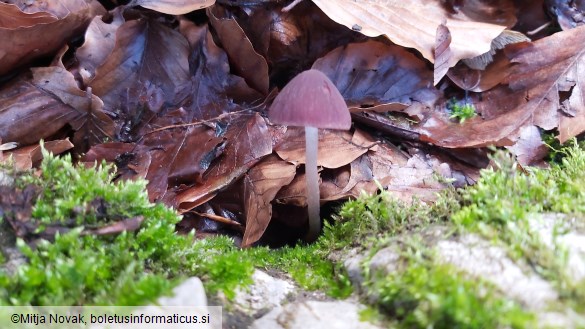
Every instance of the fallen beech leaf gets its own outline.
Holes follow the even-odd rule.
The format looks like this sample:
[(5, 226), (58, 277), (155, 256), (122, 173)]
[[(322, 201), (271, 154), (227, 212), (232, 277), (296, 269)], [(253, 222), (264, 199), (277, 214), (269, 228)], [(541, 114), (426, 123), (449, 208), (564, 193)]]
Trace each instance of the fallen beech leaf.
[(520, 131), (520, 136), (517, 142), (513, 146), (507, 147), (516, 157), (517, 160), (522, 166), (535, 165), (542, 161), (549, 153), (549, 148), (542, 140), (540, 132), (538, 128), (534, 126), (522, 127)]
[[(306, 177), (304, 173), (298, 173), (291, 182), (291, 183), (281, 188), (278, 192), (273, 201), (278, 204), (285, 205), (294, 206), (304, 208), (308, 207), (307, 206)], [(305, 224), (308, 218), (306, 209), (304, 209), (304, 214), (303, 220)], [(293, 219), (282, 216), (281, 221), (288, 221)], [(321, 192), (322, 186), (322, 180), (320, 179), (319, 183)], [(302, 222), (299, 219), (298, 222)]]
[(202, 183), (196, 184), (177, 195), (171, 203), (179, 205), (180, 211), (188, 211), (208, 200), (210, 196), (214, 195), (219, 191), (225, 188), (241, 177), (253, 166), (265, 156), (272, 153), (272, 141), (265, 120), (257, 114), (251, 115), (236, 116), (229, 124), (224, 137), (226, 141), (225, 149), (218, 161), (207, 170), (202, 178)]
[(141, 143), (145, 148), (151, 159), (146, 178), (149, 182), (148, 186), (149, 196), (152, 200), (159, 200), (164, 197), (168, 188), (182, 184), (191, 184), (201, 181), (203, 175), (213, 160), (222, 153), (224, 137), (215, 135), (215, 131), (203, 125), (175, 129), (171, 129), (147, 135)]
[(124, 140), (131, 139), (132, 132), (136, 132), (147, 120), (160, 110), (163, 103), (176, 104), (177, 91), (189, 81), (189, 65), (188, 61), (189, 45), (181, 34), (151, 19), (141, 19), (124, 22), (117, 30), (115, 46), (103, 64), (97, 68), (95, 77), (89, 86), (93, 88), (93, 92), (103, 100), (105, 110), (118, 116), (117, 121), (125, 123), (118, 135)]
[[(138, 167), (148, 166), (147, 178), (149, 182), (148, 189), (150, 200), (163, 200), (174, 205), (174, 193), (167, 194), (168, 189), (181, 186), (180, 191), (201, 188), (202, 197), (192, 197), (202, 203), (210, 199), (215, 193), (233, 182), (231, 178), (224, 177), (237, 173), (233, 179), (241, 176), (261, 157), (272, 152), (272, 144), (267, 150), (265, 141), (270, 138), (264, 119), (250, 117), (250, 112), (243, 109), (229, 100), (234, 90), (245, 92), (252, 91), (241, 78), (231, 75), (226, 53), (215, 45), (207, 27), (199, 27), (181, 22), (183, 30), (191, 44), (193, 62), (190, 66), (192, 75), (176, 97), (184, 107), (166, 110), (145, 124), (138, 147), (146, 148), (149, 158), (139, 159)], [(221, 161), (215, 165), (222, 167), (218, 172), (212, 164), (221, 155)], [(217, 175), (214, 179), (201, 177), (209, 175), (209, 171), (214, 171)], [(248, 127), (249, 132), (238, 131), (254, 124), (258, 125)], [(226, 159), (226, 153), (239, 159)], [(142, 158), (141, 150), (137, 150), (137, 156)], [(203, 181), (209, 185), (202, 186)], [(252, 140), (248, 141), (248, 134)]]
[(258, 53), (266, 58), (270, 68), (271, 83), (282, 88), (288, 81), (302, 71), (310, 68), (314, 61), (336, 47), (364, 38), (361, 34), (347, 29), (331, 20), (311, 1), (303, 1), (289, 11), (283, 13), (280, 6), (247, 6), (245, 15), (234, 14), (241, 28), (245, 31), (246, 35)]
[(432, 62), (434, 61), (433, 50), (435, 43), (435, 34), (437, 26), (446, 21), (446, 25), (451, 32), (452, 38), (451, 48), (452, 54), (449, 66), (455, 65), (458, 60), (477, 56), (489, 51), (491, 42), (495, 38), (503, 31), (506, 26), (511, 27), (515, 22), (514, 9), (511, 1), (500, 1), (490, 2), (488, 6), (481, 2), (467, 2), (466, 6), (454, 7), (443, 1), (416, 0), (412, 1), (371, 0), (313, 0), (325, 13), (335, 21), (349, 28), (359, 26), (359, 32), (371, 37), (385, 35), (393, 42), (401, 46), (417, 49), (425, 58)]
[(244, 235), (242, 241), (242, 247), (248, 246), (259, 240), (266, 229), (272, 217), (272, 207), (271, 203), (280, 189), (291, 182), (295, 176), (296, 172), (296, 166), (281, 160), (277, 157), (273, 155), (264, 159), (252, 168), (244, 177), (244, 190), (243, 194), (246, 219), (246, 225)]
[(8, 85), (0, 90), (0, 137), (6, 142), (16, 142), (20, 145), (27, 145), (36, 143), (40, 140), (49, 138), (62, 128), (69, 122), (75, 119), (78, 114), (67, 105), (57, 98), (47, 93), (30, 82), (21, 78)]
[(193, 11), (205, 8), (211, 6), (215, 3), (215, 0), (134, 0), (132, 4), (139, 5), (145, 8), (151, 9), (163, 13), (173, 15), (181, 15), (186, 14)]
[(146, 179), (148, 169), (152, 162), (152, 156), (146, 147), (132, 143), (112, 142), (95, 145), (81, 158), (79, 163), (87, 167), (91, 167), (103, 161), (115, 164), (116, 168), (116, 180), (133, 179), (139, 178)]
[(105, 10), (97, 1), (73, 0), (62, 0), (58, 1), (34, 1), (29, 5), (23, 5), (24, 11), (13, 5), (0, 2), (0, 42), (2, 46), (0, 53), (0, 75), (4, 74), (37, 58), (49, 55), (57, 51), (73, 37), (81, 33), (89, 23), (94, 16), (105, 14)]
[[(207, 25), (197, 27), (193, 22), (180, 18), (180, 31), (189, 42), (191, 49), (191, 60), (190, 67), (193, 74), (191, 81), (182, 88), (177, 98), (182, 100), (182, 105), (187, 109), (197, 112), (196, 116), (200, 119), (207, 119), (219, 116), (232, 110), (234, 106), (231, 100), (237, 103), (257, 103), (266, 97), (250, 87), (242, 77), (231, 74), (227, 53), (216, 45)], [(198, 75), (209, 77), (201, 80)], [(203, 89), (208, 90), (206, 93), (202, 93)], [(204, 98), (203, 104), (199, 98)], [(211, 71), (211, 67), (216, 68)]]
[[(5, 153), (4, 156), (7, 158), (13, 158), (16, 169), (21, 170), (26, 170), (30, 169), (44, 158), (39, 144), (22, 147)], [(44, 148), (48, 151), (56, 155), (60, 154), (75, 147), (67, 138), (63, 140), (57, 140), (44, 142)]]
[(351, 110), (367, 110), (371, 107), (386, 104), (392, 104), (401, 110), (409, 106), (415, 101), (423, 103), (427, 106), (432, 106), (437, 98), (437, 92), (430, 84), (432, 77), (432, 72), (428, 70), (424, 62), (402, 48), (397, 46), (371, 40), (363, 43), (354, 43), (337, 48), (315, 62), (312, 67), (321, 71), (331, 79), (344, 97)]
[(104, 63), (109, 55), (115, 47), (116, 37), (116, 31), (124, 22), (121, 11), (117, 10), (113, 14), (113, 19), (111, 23), (106, 23), (102, 20), (102, 16), (95, 16), (86, 31), (83, 45), (77, 49), (75, 55), (79, 63), (79, 73), (85, 85), (87, 85), (94, 79), (96, 69)]
[[(560, 32), (532, 43), (513, 44), (506, 47), (506, 52), (513, 65), (503, 84), (482, 94), (481, 99), (476, 95), (471, 95), (471, 101), (481, 115), (470, 119), (461, 125), (449, 119), (449, 114), (445, 107), (425, 113), (425, 117), (420, 124), (409, 123), (403, 129), (418, 134), (421, 140), (440, 146), (452, 148), (471, 147), (481, 147), (489, 145), (512, 146), (520, 136), (522, 127), (534, 125), (549, 131), (558, 127), (559, 133), (558, 139), (563, 142), (585, 131), (585, 108), (584, 103), (585, 85), (577, 78), (584, 75), (585, 50), (582, 46), (585, 42), (585, 26), (566, 31)], [(560, 92), (566, 100), (562, 104)], [(572, 117), (565, 113), (575, 113)]]
[[(330, 168), (338, 168), (350, 163), (376, 145), (376, 142), (369, 136), (357, 131), (353, 134), (346, 131), (319, 129), (319, 135), (317, 161), (319, 166)], [(293, 163), (305, 163), (305, 139), (304, 128), (294, 127), (289, 127), (286, 134), (275, 148), (276, 153), (284, 160)]]
[(436, 38), (434, 50), (434, 85), (437, 85), (442, 78), (447, 74), (447, 72), (452, 65), (450, 65), (451, 53), (450, 46), (451, 40), (451, 34), (448, 28), (445, 24), (441, 24), (437, 27), (436, 34)]
[(450, 80), (454, 82), (459, 87), (464, 90), (476, 92), (483, 92), (492, 89), (506, 79), (512, 65), (503, 52), (499, 52), (494, 56), (494, 60), (483, 70), (477, 70), (469, 68), (469, 67), (461, 62), (449, 70), (447, 74)]
[(269, 84), (268, 65), (264, 57), (257, 53), (254, 49), (250, 41), (235, 19), (225, 18), (226, 13), (222, 6), (214, 6), (207, 10), (210, 22), (217, 34), (222, 46), (225, 50), (230, 60), (231, 66), (236, 74), (243, 77), (250, 86), (262, 94), (268, 94)]
[(549, 12), (552, 16), (556, 16), (557, 20), (559, 24), (563, 30), (567, 30), (572, 29), (578, 26), (585, 25), (585, 1), (581, 0), (574, 1), (556, 0), (546, 0), (545, 4)]
[(12, 29), (32, 27), (39, 24), (46, 24), (54, 22), (59, 18), (52, 14), (47, 12), (25, 13), (20, 10), (16, 5), (0, 2), (0, 28), (5, 29)]
[(114, 122), (103, 110), (103, 102), (96, 96), (91, 94), (91, 88), (86, 91), (80, 90), (72, 74), (66, 70), (60, 67), (48, 67), (44, 68), (33, 68), (33, 83), (39, 88), (50, 94), (57, 99), (68, 106), (66, 111), (76, 113), (68, 122), (76, 132), (73, 139), (75, 146), (81, 150), (87, 150), (92, 145), (102, 142), (107, 138), (113, 138), (114, 134)]

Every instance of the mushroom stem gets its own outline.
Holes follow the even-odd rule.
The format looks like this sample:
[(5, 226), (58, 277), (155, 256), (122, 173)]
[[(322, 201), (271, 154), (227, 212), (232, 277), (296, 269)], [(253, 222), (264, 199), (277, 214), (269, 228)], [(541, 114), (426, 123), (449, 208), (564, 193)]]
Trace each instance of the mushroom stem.
[(305, 126), (305, 131), (306, 152), (305, 173), (306, 177), (307, 199), (309, 224), (309, 228), (305, 240), (308, 242), (312, 242), (316, 240), (320, 232), (321, 226), (319, 213), (320, 211), (320, 203), (319, 180), (317, 168), (318, 135), (318, 128), (309, 126)]

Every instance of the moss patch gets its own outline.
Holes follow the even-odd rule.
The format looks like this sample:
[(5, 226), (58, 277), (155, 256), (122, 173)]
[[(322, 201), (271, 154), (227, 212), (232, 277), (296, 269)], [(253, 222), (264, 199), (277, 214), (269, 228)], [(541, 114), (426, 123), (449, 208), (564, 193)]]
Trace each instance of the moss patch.
[[(4, 269), (0, 271), (0, 303), (6, 305), (73, 305), (96, 304), (137, 305), (154, 299), (171, 288), (175, 283), (174, 279), (184, 275), (183, 267), (192, 257), (191, 236), (177, 236), (174, 224), (180, 219), (175, 212), (161, 205), (153, 205), (148, 201), (145, 191), (145, 181), (131, 181), (111, 184), (113, 167), (104, 164), (91, 168), (74, 168), (69, 157), (58, 158), (46, 153), (42, 166), (42, 177), (31, 175), (18, 177), (17, 185), (36, 184), (43, 188), (32, 212), (35, 222), (42, 225), (37, 230), (42, 232), (44, 225), (57, 224), (73, 228), (70, 232), (55, 235), (54, 241), (39, 240), (34, 248), (19, 239), (16, 245), (28, 260), (26, 264), (19, 266), (15, 273), (9, 273)], [(136, 232), (127, 232), (114, 236), (81, 235), (83, 227), (94, 227), (134, 216), (144, 216), (142, 227)], [(103, 210), (98, 211), (94, 205), (97, 199)]]
[(430, 260), (421, 261), (411, 259), (406, 267), (400, 271), (382, 277), (374, 276), (371, 280), (372, 285), (370, 289), (378, 294), (378, 304), (386, 316), (390, 317), (397, 327), (402, 328), (527, 328), (533, 324), (534, 320), (532, 315), (524, 311), (515, 303), (498, 296), (490, 285), (480, 280), (471, 280), (451, 266), (435, 264)]
[[(39, 231), (50, 225), (62, 225), (75, 228), (64, 234), (58, 234), (52, 242), (41, 240), (34, 249), (21, 240), (17, 242), (19, 250), (28, 258), (28, 263), (19, 267), (15, 274), (0, 266), (0, 305), (138, 305), (146, 303), (169, 291), (174, 285), (187, 276), (199, 276), (204, 282), (207, 292), (211, 294), (221, 291), (229, 298), (234, 297), (236, 288), (250, 283), (254, 268), (278, 268), (287, 272), (303, 287), (310, 290), (323, 289), (333, 296), (343, 297), (351, 293), (351, 285), (341, 268), (326, 259), (327, 252), (317, 246), (300, 246), (271, 250), (267, 248), (238, 249), (230, 238), (222, 237), (193, 241), (193, 235), (183, 236), (175, 234), (175, 225), (180, 218), (175, 212), (160, 204), (151, 204), (147, 198), (144, 180), (111, 183), (114, 170), (112, 166), (104, 164), (91, 168), (74, 167), (69, 156), (59, 158), (46, 153), (41, 167), (43, 176), (37, 177), (31, 174), (18, 177), (17, 186), (23, 187), (29, 184), (40, 186), (42, 191), (32, 211), (34, 221), (39, 224)], [(137, 232), (126, 232), (116, 236), (94, 236), (81, 234), (84, 227), (99, 227), (112, 222), (143, 215), (144, 221)]]
[(558, 246), (551, 248), (540, 241), (539, 235), (530, 224), (529, 217), (533, 214), (544, 212), (553, 212), (569, 214), (582, 218), (585, 211), (585, 151), (574, 142), (556, 152), (561, 155), (559, 163), (553, 163), (550, 169), (526, 168), (524, 172), (518, 170), (517, 165), (509, 154), (502, 152), (495, 153), (493, 160), (497, 168), (482, 171), (481, 179), (473, 186), (461, 191), (464, 207), (452, 215), (452, 221), (463, 230), (477, 232), (507, 249), (512, 258), (525, 260), (542, 276), (554, 283), (561, 296), (561, 299), (580, 311), (585, 311), (585, 290), (581, 289), (583, 282), (572, 282), (565, 269), (567, 268), (565, 250)]

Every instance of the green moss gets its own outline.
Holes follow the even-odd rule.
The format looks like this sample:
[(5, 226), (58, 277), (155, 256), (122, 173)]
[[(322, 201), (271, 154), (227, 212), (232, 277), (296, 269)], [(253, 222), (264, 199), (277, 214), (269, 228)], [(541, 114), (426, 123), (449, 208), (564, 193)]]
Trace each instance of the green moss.
[(456, 98), (451, 98), (447, 104), (447, 109), (451, 112), (450, 118), (453, 119), (458, 120), (461, 125), (466, 120), (476, 116), (476, 110), (474, 105), (466, 100), (462, 101), (458, 101)]
[(490, 285), (480, 280), (472, 280), (466, 277), (451, 266), (435, 264), (430, 260), (425, 261), (410, 259), (409, 263), (404, 269), (389, 274), (383, 277), (373, 276), (371, 289), (378, 294), (378, 303), (383, 312), (393, 320), (398, 328), (499, 328), (530, 328), (534, 320), (532, 315), (523, 311), (520, 307), (513, 302), (497, 296)]
[(542, 243), (538, 234), (530, 224), (528, 218), (542, 212), (559, 212), (583, 217), (585, 210), (585, 152), (575, 142), (558, 151), (562, 156), (559, 163), (553, 163), (550, 169), (524, 168), (525, 172), (518, 170), (517, 165), (509, 154), (502, 152), (496, 152), (492, 159), (497, 169), (491, 168), (482, 171), (481, 178), (475, 185), (462, 191), (464, 206), (452, 216), (452, 221), (462, 229), (479, 232), (491, 240), (507, 249), (512, 258), (524, 260), (541, 275), (554, 283), (560, 293), (562, 300), (582, 311), (585, 304), (585, 291), (578, 288), (579, 283), (572, 282), (566, 270), (566, 251), (558, 246), (551, 248)]
[(383, 190), (374, 195), (363, 194), (358, 199), (348, 201), (342, 206), (334, 223), (326, 223), (323, 235), (318, 242), (319, 246), (326, 250), (333, 250), (351, 247), (372, 247), (380, 243), (385, 237), (392, 236), (417, 228), (425, 227), (432, 223), (441, 222), (447, 220), (452, 212), (460, 208), (459, 202), (460, 198), (458, 193), (451, 187), (439, 194), (436, 202), (429, 205), (414, 199), (410, 205), (396, 199), (388, 192)]
[(298, 245), (294, 247), (287, 247), (276, 250), (271, 250), (263, 248), (250, 249), (250, 253), (255, 260), (256, 266), (264, 268), (272, 268), (287, 272), (302, 288), (309, 290), (321, 290), (326, 292), (329, 296), (337, 298), (347, 297), (353, 290), (348, 277), (342, 266), (327, 259), (329, 250), (323, 248), (318, 243), (311, 245)]
[[(113, 167), (104, 164), (91, 168), (74, 168), (69, 157), (57, 158), (45, 152), (45, 159), (41, 165), (42, 175), (39, 179), (31, 175), (20, 177), (18, 186), (33, 183), (42, 186), (42, 192), (33, 209), (33, 217), (40, 225), (39, 232), (45, 224), (62, 224), (73, 229), (66, 233), (57, 234), (52, 242), (40, 239), (34, 249), (19, 239), (16, 244), (29, 262), (20, 266), (15, 273), (8, 273), (4, 270), (0, 271), (0, 303), (15, 305), (72, 305), (97, 304), (136, 305), (154, 299), (171, 288), (175, 283), (175, 279), (186, 273), (181, 268), (192, 257), (191, 236), (177, 236), (173, 225), (180, 219), (175, 212), (161, 205), (152, 205), (145, 194), (145, 181), (131, 181), (111, 184)], [(136, 232), (127, 232), (114, 236), (81, 235), (83, 227), (95, 227), (119, 220), (137, 216), (144, 216), (142, 227)], [(100, 204), (103, 209), (99, 211), (94, 204)]]
[[(59, 225), (76, 228), (67, 233), (56, 236), (54, 242), (42, 241), (33, 249), (19, 239), (18, 247), (29, 261), (12, 274), (0, 269), (0, 304), (69, 305), (100, 304), (133, 305), (145, 303), (168, 291), (183, 277), (196, 275), (202, 279), (209, 295), (221, 291), (229, 298), (234, 297), (236, 288), (248, 285), (255, 267), (272, 268), (287, 271), (303, 287), (310, 290), (323, 289), (332, 296), (345, 297), (353, 290), (341, 267), (326, 259), (327, 252), (315, 246), (300, 245), (276, 250), (265, 248), (240, 249), (234, 246), (233, 240), (222, 236), (193, 242), (193, 235), (181, 236), (176, 234), (174, 224), (180, 219), (176, 213), (160, 204), (154, 205), (149, 202), (145, 190), (146, 182), (141, 180), (112, 183), (114, 167), (104, 164), (90, 168), (74, 167), (69, 156), (59, 158), (47, 153), (41, 167), (43, 176), (25, 175), (18, 178), (17, 186), (23, 187), (31, 183), (41, 187), (42, 192), (33, 208), (33, 216), (41, 231), (48, 225)], [(134, 216), (144, 216), (144, 222), (138, 232), (128, 232), (115, 236), (81, 235), (83, 227), (97, 227)]]

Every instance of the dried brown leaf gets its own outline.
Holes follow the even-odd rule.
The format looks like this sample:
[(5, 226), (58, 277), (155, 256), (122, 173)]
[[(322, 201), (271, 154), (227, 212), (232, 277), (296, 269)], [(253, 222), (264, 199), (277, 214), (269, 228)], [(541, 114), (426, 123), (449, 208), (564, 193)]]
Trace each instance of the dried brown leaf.
[[(76, 132), (73, 139), (75, 146), (81, 150), (86, 150), (92, 145), (103, 142), (107, 138), (113, 139), (114, 135), (114, 122), (103, 110), (103, 103), (99, 97), (92, 95), (90, 87), (87, 91), (82, 91), (77, 85), (72, 74), (66, 70), (60, 67), (33, 68), (33, 83), (39, 88), (67, 106), (66, 111), (75, 113), (68, 122)], [(65, 112), (63, 116), (68, 116)]]
[(265, 156), (272, 153), (272, 140), (267, 127), (265, 120), (257, 114), (251, 115), (235, 116), (229, 123), (224, 137), (226, 141), (225, 148), (220, 158), (207, 170), (202, 178), (201, 182), (181, 192), (171, 203), (180, 205), (179, 209), (182, 211), (187, 211), (203, 203), (208, 200), (221, 190), (224, 189), (242, 176)]
[(189, 52), (189, 45), (181, 34), (151, 19), (143, 18), (123, 23), (116, 31), (116, 45), (102, 65), (97, 68), (95, 77), (89, 86), (93, 88), (93, 92), (101, 98), (105, 105), (105, 110), (116, 115), (118, 122), (123, 122), (124, 126), (118, 134), (122, 139), (126, 139), (156, 113), (160, 110), (164, 103), (176, 104), (177, 91), (185, 85), (190, 79), (188, 58)]
[(246, 225), (242, 243), (243, 247), (248, 246), (259, 240), (266, 229), (272, 217), (272, 201), (280, 189), (291, 182), (295, 176), (296, 172), (296, 166), (284, 161), (273, 155), (264, 159), (250, 170), (244, 177), (244, 190), (243, 195), (245, 208), (246, 221)]
[(434, 50), (434, 85), (437, 85), (442, 78), (446, 75), (450, 67), (455, 66), (450, 63), (452, 55), (450, 48), (450, 44), (452, 39), (451, 34), (448, 28), (445, 24), (440, 24), (437, 28), (436, 34), (436, 38)]
[(52, 54), (57, 51), (73, 37), (81, 33), (95, 15), (105, 14), (105, 9), (95, 0), (88, 1), (80, 0), (57, 0), (55, 1), (34, 1), (29, 5), (16, 0), (17, 6), (0, 2), (0, 43), (2, 47), (0, 54), (0, 76), (22, 65), (30, 63), (34, 59)]
[[(5, 152), (4, 157), (13, 159), (15, 168), (19, 170), (26, 170), (30, 169), (41, 161), (43, 157), (40, 145), (32, 145)], [(62, 140), (57, 140), (44, 142), (44, 148), (48, 151), (56, 155), (60, 154), (68, 150), (72, 149), (74, 145), (67, 139)]]
[(75, 55), (79, 63), (78, 70), (84, 84), (87, 85), (94, 79), (96, 69), (104, 63), (109, 55), (115, 47), (117, 29), (125, 22), (120, 11), (115, 11), (112, 22), (107, 24), (102, 20), (103, 16), (95, 16), (86, 31), (83, 45), (77, 49)]
[(193, 11), (205, 8), (211, 6), (215, 3), (215, 0), (135, 0), (133, 3), (137, 5), (163, 13), (173, 15), (181, 15), (186, 14)]
[[(350, 163), (376, 145), (376, 142), (368, 135), (358, 130), (354, 133), (344, 131), (320, 129), (319, 134), (317, 159), (318, 165), (328, 168), (338, 168)], [(275, 148), (276, 153), (284, 160), (296, 164), (301, 163), (305, 163), (305, 133), (303, 128), (293, 127), (289, 127), (286, 134)]]
[(331, 79), (344, 97), (350, 109), (359, 110), (368, 109), (373, 106), (375, 111), (380, 111), (393, 109), (388, 107), (381, 109), (375, 107), (390, 104), (401, 110), (411, 105), (414, 101), (423, 103), (427, 106), (433, 105), (437, 97), (437, 91), (429, 84), (432, 79), (432, 72), (428, 70), (424, 62), (402, 48), (397, 46), (371, 40), (363, 43), (354, 43), (335, 49), (314, 63), (313, 68), (322, 71)]
[(477, 56), (489, 51), (491, 42), (495, 38), (507, 27), (514, 25), (515, 21), (514, 8), (511, 1), (502, 0), (488, 3), (477, 1), (467, 2), (465, 6), (453, 6), (443, 1), (418, 0), (414, 1), (372, 0), (313, 0), (329, 17), (337, 22), (371, 37), (385, 35), (393, 42), (401, 46), (417, 49), (429, 61), (434, 62), (433, 50), (435, 45), (435, 34), (437, 26), (444, 22), (451, 32), (452, 38), (451, 48), (452, 56), (449, 66), (453, 66), (458, 60)]
[(36, 143), (40, 140), (49, 138), (65, 126), (68, 122), (73, 120), (77, 117), (77, 113), (73, 111), (65, 104), (58, 99), (52, 96), (25, 79), (19, 79), (0, 90), (0, 137), (6, 142), (16, 142), (20, 145), (27, 145)]
[(512, 146), (521, 135), (521, 128), (533, 125), (548, 130), (558, 127), (560, 133), (559, 138), (562, 142), (585, 131), (584, 119), (585, 111), (585, 84), (580, 79), (584, 74), (585, 49), (581, 45), (585, 43), (585, 26), (566, 31), (530, 43), (514, 44), (507, 47), (506, 52), (513, 65), (503, 84), (482, 94), (480, 98), (472, 94), (471, 101), (481, 115), (468, 120), (461, 124), (449, 119), (449, 113), (445, 107), (426, 113), (424, 120), (419, 124), (410, 123), (405, 129), (420, 135), (421, 140), (445, 147), (453, 148), (470, 147), (480, 147), (489, 145)]
[(243, 30), (235, 19), (227, 17), (227, 14), (224, 8), (220, 6), (214, 6), (207, 10), (210, 22), (217, 34), (223, 48), (226, 52), (230, 61), (232, 69), (236, 74), (244, 78), (251, 87), (263, 94), (267, 94), (269, 86), (268, 65), (265, 58), (254, 50), (253, 46)]

